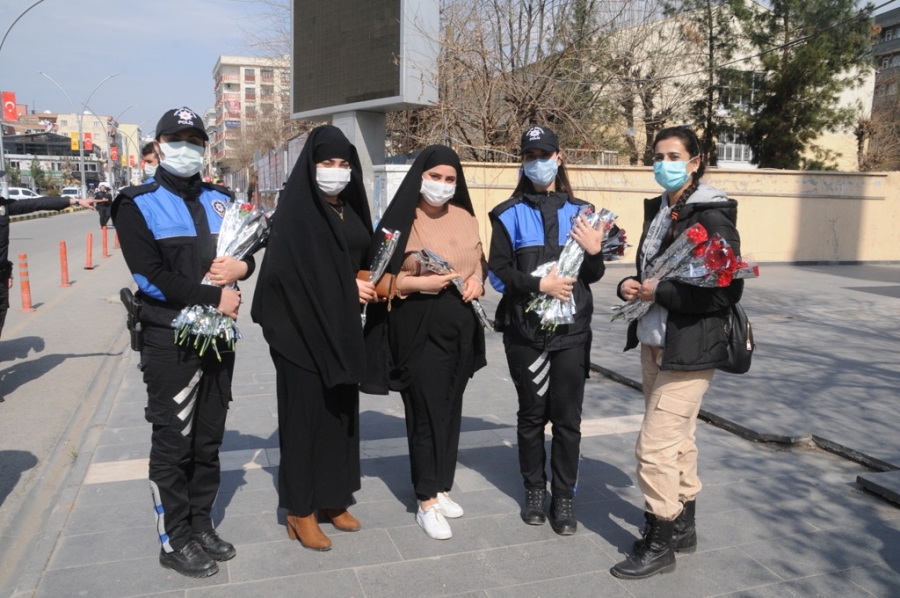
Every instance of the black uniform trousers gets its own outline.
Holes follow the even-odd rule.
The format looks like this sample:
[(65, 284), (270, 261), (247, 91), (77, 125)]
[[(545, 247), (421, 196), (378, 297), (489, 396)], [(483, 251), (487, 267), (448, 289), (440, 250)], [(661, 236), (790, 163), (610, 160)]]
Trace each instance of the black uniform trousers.
[(4, 326), (7, 313), (10, 306), (9, 299), (9, 290), (8, 285), (9, 279), (0, 277), (0, 303), (0, 335), (2, 335), (2, 331)]
[(517, 433), (520, 468), (526, 489), (546, 489), (547, 482), (544, 426), (552, 422), (551, 463), (552, 478), (551, 489), (552, 495), (564, 498), (573, 498), (576, 490), (580, 452), (582, 406), (587, 368), (587, 351), (584, 345), (553, 351), (544, 351), (527, 345), (510, 342), (505, 338), (505, 348), (511, 376), (518, 394)]
[(321, 508), (342, 509), (354, 504), (353, 493), (360, 489), (359, 389), (356, 384), (344, 384), (331, 388), (326, 387), (318, 373), (301, 368), (274, 350), (270, 351), (276, 371), (276, 388), (278, 412), (280, 459), (278, 478), (279, 506), (297, 516), (306, 517)]
[(408, 440), (412, 483), (418, 499), (423, 501), (433, 498), (440, 492), (446, 492), (453, 488), (461, 427), (463, 396), (474, 367), (475, 357), (472, 341), (477, 323), (473, 310), (456, 293), (444, 292), (434, 299), (435, 303), (429, 323), (428, 337), (423, 346), (409, 386), (400, 392), (404, 404)]
[(141, 364), (148, 395), (145, 417), (152, 426), (149, 477), (157, 515), (157, 526), (163, 549), (167, 552), (181, 550), (192, 534), (213, 529), (211, 511), (219, 488), (220, 478), (219, 449), (223, 439), (228, 405), (232, 398), (231, 389), (235, 353), (222, 351), (220, 362), (211, 348), (201, 358), (194, 349), (178, 346), (173, 341), (173, 329), (147, 326), (144, 335)]

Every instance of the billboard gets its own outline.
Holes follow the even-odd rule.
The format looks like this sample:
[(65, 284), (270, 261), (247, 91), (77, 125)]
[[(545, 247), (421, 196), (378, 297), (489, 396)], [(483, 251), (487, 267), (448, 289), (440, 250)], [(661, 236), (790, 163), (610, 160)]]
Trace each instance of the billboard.
[(345, 0), (329, 3), (310, 0), (293, 0), (292, 5), (291, 109), (293, 118), (309, 118), (356, 110), (384, 112), (432, 104), (437, 101), (437, 63), (439, 48), (439, 0)]

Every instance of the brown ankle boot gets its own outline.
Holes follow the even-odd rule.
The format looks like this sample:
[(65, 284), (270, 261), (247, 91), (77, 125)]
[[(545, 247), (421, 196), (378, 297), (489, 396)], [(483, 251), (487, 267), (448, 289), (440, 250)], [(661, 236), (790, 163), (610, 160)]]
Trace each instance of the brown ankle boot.
[(329, 551), (331, 548), (331, 541), (320, 529), (314, 513), (304, 517), (297, 516), (289, 513), (287, 516), (287, 528), (290, 539), (299, 539), (302, 546), (309, 549), (319, 551)]
[(324, 523), (330, 521), (336, 529), (343, 531), (352, 532), (361, 530), (361, 523), (345, 509), (319, 509), (318, 514), (320, 522)]

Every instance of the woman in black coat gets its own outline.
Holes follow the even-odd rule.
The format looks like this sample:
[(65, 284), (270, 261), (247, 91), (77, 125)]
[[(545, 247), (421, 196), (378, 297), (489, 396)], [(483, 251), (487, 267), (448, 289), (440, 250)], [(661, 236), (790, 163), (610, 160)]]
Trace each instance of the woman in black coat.
[(273, 225), (260, 271), (251, 312), (254, 321), (261, 325), (276, 369), (280, 451), (279, 482), (279, 506), (287, 511), (288, 537), (299, 540), (304, 547), (321, 551), (329, 550), (332, 544), (317, 523), (328, 520), (340, 531), (357, 531), (361, 524), (347, 510), (360, 486), (359, 435), (359, 385), (365, 377), (365, 355), (359, 305), (376, 298), (373, 284), (356, 279), (357, 272), (363, 267), (371, 236), (371, 220), (357, 151), (338, 128), (326, 124), (312, 131), (294, 168), (272, 220)]
[(662, 195), (646, 201), (643, 233), (637, 255), (637, 276), (624, 279), (619, 285), (619, 296), (626, 301), (636, 297), (654, 303), (647, 313), (629, 326), (626, 351), (641, 344), (645, 414), (636, 448), (638, 481), (645, 497), (646, 525), (642, 539), (636, 542), (631, 557), (612, 568), (612, 574), (620, 578), (639, 579), (675, 568), (675, 551), (694, 552), (697, 542), (694, 520), (697, 495), (702, 487), (697, 472), (696, 421), (703, 397), (717, 367), (727, 362), (725, 316), (742, 295), (743, 280), (734, 280), (728, 288), (704, 288), (676, 281), (644, 279), (642, 274), (683, 231), (699, 222), (711, 236), (719, 233), (740, 256), (740, 239), (736, 228), (737, 204), (721, 191), (700, 182), (705, 169), (697, 136), (688, 127), (674, 127), (661, 130), (654, 139), (654, 171), (657, 182), (666, 190)]

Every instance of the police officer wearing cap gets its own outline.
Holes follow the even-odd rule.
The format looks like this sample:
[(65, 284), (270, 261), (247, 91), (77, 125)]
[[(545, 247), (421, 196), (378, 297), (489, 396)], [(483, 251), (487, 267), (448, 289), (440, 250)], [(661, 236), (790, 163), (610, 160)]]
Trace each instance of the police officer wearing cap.
[[(523, 173), (512, 197), (491, 210), (492, 234), (489, 264), (491, 284), (504, 295), (498, 305), (495, 328), (502, 331), (509, 368), (518, 395), (517, 434), (520, 470), (526, 491), (520, 517), (528, 525), (541, 525), (548, 519), (555, 533), (570, 536), (577, 531), (574, 503), (580, 453), (580, 429), (585, 382), (588, 375), (593, 299), (589, 285), (599, 280), (605, 271), (601, 250), (603, 235), (589, 225), (582, 215), (577, 217), (580, 208), (590, 204), (574, 196), (556, 134), (547, 127), (533, 126), (521, 138)], [(573, 323), (559, 326), (551, 331), (542, 328), (540, 316), (526, 310), (529, 298), (540, 291), (564, 302), (572, 297), (577, 305)], [(557, 261), (570, 236), (584, 249), (584, 260), (577, 278), (559, 278), (555, 267), (543, 278), (531, 273), (545, 263)], [(550, 509), (546, 516), (544, 510), (547, 479), (544, 429), (548, 422), (552, 424), (550, 467), (552, 472)]]
[[(10, 216), (20, 215), (42, 210), (57, 211), (78, 205), (93, 210), (93, 200), (70, 197), (48, 197), (44, 196), (18, 200), (11, 200), (0, 196), (0, 332), (1, 334), (9, 306), (9, 290), (12, 285), (12, 270), (13, 264), (8, 259), (10, 224)], [(6, 176), (6, 171), (0, 171), (0, 179)]]
[[(227, 189), (203, 182), (199, 173), (208, 136), (200, 116), (186, 107), (167, 111), (156, 125), (155, 149), (161, 161), (152, 183), (122, 189), (112, 204), (112, 217), (117, 229), (122, 252), (138, 286), (139, 318), (143, 331), (140, 363), (148, 395), (145, 417), (152, 426), (149, 475), (161, 545), (160, 564), (189, 577), (205, 577), (218, 572), (217, 562), (234, 558), (236, 548), (216, 535), (210, 514), (220, 483), (219, 448), (223, 439), (234, 366), (234, 354), (220, 347), (221, 361), (212, 350), (200, 356), (193, 347), (174, 344), (172, 321), (186, 305), (211, 305), (224, 314), (237, 319), (241, 293), (223, 286), (248, 278), (254, 268), (253, 258), (216, 257), (216, 240), (230, 195)], [(216, 286), (200, 283), (207, 274)]]

